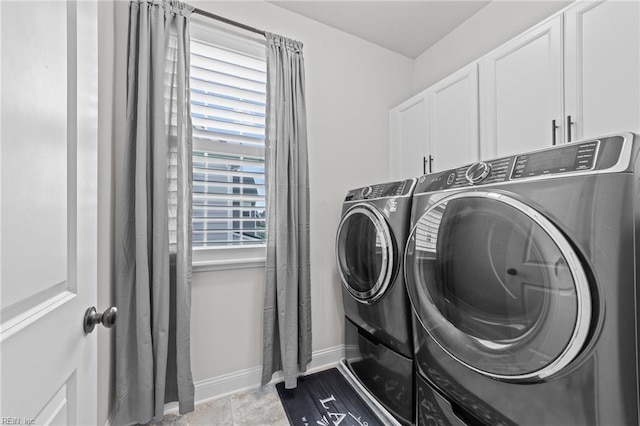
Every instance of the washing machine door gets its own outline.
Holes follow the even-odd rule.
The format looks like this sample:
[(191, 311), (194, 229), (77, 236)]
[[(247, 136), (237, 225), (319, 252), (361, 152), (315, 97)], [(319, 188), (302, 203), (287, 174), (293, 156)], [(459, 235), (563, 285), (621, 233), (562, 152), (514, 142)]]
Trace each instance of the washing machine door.
[(382, 297), (392, 281), (393, 267), (396, 262), (392, 235), (387, 222), (382, 214), (373, 205), (362, 203), (352, 207), (344, 214), (338, 229), (336, 241), (336, 252), (338, 267), (344, 287), (359, 302), (370, 304)]
[(405, 272), (410, 299), (421, 324), (436, 343), (452, 357), (473, 370), (495, 379), (511, 381), (535, 381), (551, 376), (564, 368), (577, 356), (587, 337), (592, 313), (589, 283), (579, 257), (565, 236), (551, 221), (526, 204), (504, 193), (470, 191), (453, 194), (433, 203), (415, 224), (406, 247), (405, 256)]

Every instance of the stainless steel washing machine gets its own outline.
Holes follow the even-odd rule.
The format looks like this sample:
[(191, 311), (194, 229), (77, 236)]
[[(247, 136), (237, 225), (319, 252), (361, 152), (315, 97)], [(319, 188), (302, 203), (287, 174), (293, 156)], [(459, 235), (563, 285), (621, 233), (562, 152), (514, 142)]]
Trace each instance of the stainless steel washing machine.
[(410, 310), (402, 268), (402, 257), (409, 229), (412, 194), (417, 179), (410, 179), (349, 190), (344, 201), (341, 220), (336, 237), (336, 253), (338, 268), (341, 276), (345, 323), (346, 362), (349, 369), (376, 399), (402, 424), (412, 424), (414, 415), (413, 352)]
[(640, 232), (638, 136), (627, 133), (561, 145), (556, 147), (475, 164), (420, 178), (413, 196), (412, 230), (405, 250), (405, 275), (413, 312), (415, 343), (417, 424), (625, 425), (640, 424), (639, 405), (637, 281)]

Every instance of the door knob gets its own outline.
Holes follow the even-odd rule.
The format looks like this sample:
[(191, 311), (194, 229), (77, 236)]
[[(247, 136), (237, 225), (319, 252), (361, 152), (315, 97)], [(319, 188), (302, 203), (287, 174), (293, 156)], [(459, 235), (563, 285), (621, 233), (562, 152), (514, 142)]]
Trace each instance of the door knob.
[(110, 328), (114, 326), (117, 320), (117, 307), (112, 307), (108, 308), (102, 313), (98, 313), (95, 307), (91, 307), (86, 310), (83, 321), (83, 327), (85, 334), (91, 333), (94, 329), (96, 324), (101, 324), (106, 327)]

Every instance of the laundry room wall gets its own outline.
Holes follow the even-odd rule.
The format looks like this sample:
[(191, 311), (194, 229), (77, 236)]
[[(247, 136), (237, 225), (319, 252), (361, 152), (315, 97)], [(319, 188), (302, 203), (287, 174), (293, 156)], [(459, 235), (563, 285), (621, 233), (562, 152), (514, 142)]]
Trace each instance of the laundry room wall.
[[(113, 282), (114, 270), (113, 250), (114, 246), (114, 163), (115, 141), (124, 139), (124, 88), (126, 51), (128, 4), (122, 1), (102, 0), (98, 2), (98, 168), (98, 216), (97, 309), (102, 311), (115, 303)], [(111, 409), (115, 392), (114, 359), (113, 355), (115, 339), (115, 331), (97, 326), (98, 340), (98, 403), (97, 424), (104, 425)], [(116, 120), (116, 110), (121, 118)], [(116, 19), (116, 12), (120, 13)]]
[[(313, 349), (317, 356), (332, 350), (338, 351), (343, 342), (343, 314), (339, 279), (334, 258), (334, 239), (339, 220), (342, 199), (348, 189), (385, 180), (388, 175), (388, 109), (411, 93), (412, 60), (350, 35), (265, 2), (222, 2), (192, 1), (193, 6), (240, 22), (303, 42), (306, 74), (311, 216), (311, 258)], [(192, 349), (193, 373), (196, 381), (219, 377), (230, 373), (251, 374), (251, 369), (261, 364), (262, 305), (264, 268), (251, 268), (195, 273), (193, 282)]]
[(510, 1), (493, 1), (473, 15), (458, 27), (416, 58), (414, 64), (413, 93), (417, 93), (437, 82), (443, 78), (479, 58), (498, 46), (550, 16), (573, 1), (546, 1), (512, 0)]
[[(345, 33), (265, 2), (188, 1), (192, 6), (256, 27), (304, 42), (306, 80), (310, 183), (313, 349), (317, 359), (331, 359), (338, 355), (343, 341), (343, 315), (339, 278), (334, 259), (334, 237), (339, 220), (342, 199), (348, 189), (386, 180), (388, 173), (388, 110), (412, 93), (412, 60)], [(227, 384), (255, 383), (261, 360), (262, 307), (264, 267), (238, 269), (195, 272), (193, 276), (191, 335), (192, 372), (198, 388), (221, 389)], [(99, 128), (99, 248), (98, 309), (113, 305), (113, 194), (118, 168), (118, 155), (124, 136), (124, 111), (128, 17), (128, 1), (104, 0), (99, 4)], [(105, 424), (112, 407), (114, 395), (113, 362), (113, 331), (99, 330), (99, 379), (98, 424)]]

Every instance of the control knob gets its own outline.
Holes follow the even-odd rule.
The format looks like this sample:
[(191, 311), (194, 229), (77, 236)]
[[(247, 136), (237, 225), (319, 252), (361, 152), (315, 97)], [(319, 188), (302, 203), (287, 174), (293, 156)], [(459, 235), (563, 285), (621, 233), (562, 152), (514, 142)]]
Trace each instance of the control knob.
[(363, 188), (362, 193), (361, 191), (361, 196), (366, 199), (367, 198), (372, 194), (373, 190), (374, 189), (370, 186)]
[(473, 184), (477, 184), (483, 180), (489, 175), (491, 171), (491, 167), (488, 163), (484, 162), (477, 162), (469, 167), (465, 173), (465, 177), (469, 183)]

